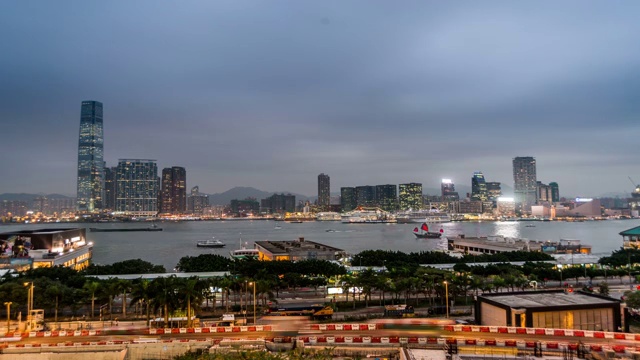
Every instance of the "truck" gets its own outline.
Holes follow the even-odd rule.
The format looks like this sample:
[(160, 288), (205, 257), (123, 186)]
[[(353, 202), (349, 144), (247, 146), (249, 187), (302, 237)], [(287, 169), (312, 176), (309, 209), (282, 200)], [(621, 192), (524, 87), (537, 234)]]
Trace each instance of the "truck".
[(387, 317), (412, 317), (415, 315), (413, 306), (403, 304), (403, 305), (385, 305), (384, 316)]
[(316, 305), (303, 306), (291, 307), (273, 307), (268, 309), (265, 313), (265, 315), (276, 316), (305, 316), (315, 320), (324, 319), (331, 319), (334, 311), (332, 307), (328, 306), (320, 305), (316, 304)]

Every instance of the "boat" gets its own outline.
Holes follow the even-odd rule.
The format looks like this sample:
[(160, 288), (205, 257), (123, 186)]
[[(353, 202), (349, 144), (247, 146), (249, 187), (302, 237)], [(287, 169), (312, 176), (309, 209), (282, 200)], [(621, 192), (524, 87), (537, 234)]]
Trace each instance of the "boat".
[(282, 228), (282, 226), (278, 225), (277, 225), (273, 228), (276, 230), (281, 230)]
[(155, 224), (152, 224), (151, 226), (144, 228), (89, 228), (89, 231), (94, 232), (131, 232), (152, 231), (163, 231), (163, 229), (159, 227)]
[(209, 240), (198, 241), (196, 245), (198, 246), (196, 247), (215, 248), (220, 248), (225, 247), (225, 244), (221, 242), (221, 241), (214, 238), (213, 238)]
[(400, 212), (396, 214), (396, 219), (398, 223), (439, 223), (448, 222), (452, 221), (451, 217), (447, 214), (434, 210), (410, 210), (408, 211)]
[(533, 224), (529, 224), (525, 225), (525, 227), (535, 227), (535, 225)]
[(439, 238), (442, 236), (443, 230), (441, 228), (439, 232), (430, 232), (427, 224), (423, 223), (418, 229), (418, 227), (414, 228), (413, 233), (417, 238)]
[(380, 209), (376, 208), (369, 208), (360, 207), (350, 212), (345, 213), (341, 217), (341, 222), (351, 224), (363, 224), (390, 223), (394, 223), (397, 221), (388, 213)]
[(242, 244), (242, 240), (240, 237), (239, 241), (240, 243), (240, 248), (235, 250), (232, 250), (230, 253), (231, 258), (240, 260), (245, 259), (258, 259), (259, 255), (259, 251), (256, 249), (247, 248), (247, 243)]

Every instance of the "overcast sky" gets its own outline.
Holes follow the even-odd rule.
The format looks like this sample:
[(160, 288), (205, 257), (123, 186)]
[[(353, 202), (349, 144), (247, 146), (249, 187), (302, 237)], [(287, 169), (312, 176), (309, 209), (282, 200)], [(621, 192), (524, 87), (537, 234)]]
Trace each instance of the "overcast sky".
[(636, 1), (517, 1), (239, 1), (6, 1), (0, 5), (0, 192), (76, 193), (78, 131), (81, 100), (98, 100), (104, 103), (105, 161), (113, 167), (120, 158), (157, 158), (159, 167), (185, 166), (188, 186), (199, 185), (202, 192), (215, 193), (237, 186), (250, 186), (269, 191), (289, 191), (309, 195), (317, 194), (317, 174), (330, 174), (333, 193), (345, 186), (422, 182), (425, 187), (439, 187), (441, 178), (451, 178), (457, 184), (469, 185), (474, 171), (482, 171), (488, 181), (499, 181), (513, 187), (512, 157), (535, 156), (539, 181), (559, 183), (561, 195), (597, 196), (609, 192), (631, 192), (629, 176), (640, 182), (638, 139), (640, 135), (640, 2)]

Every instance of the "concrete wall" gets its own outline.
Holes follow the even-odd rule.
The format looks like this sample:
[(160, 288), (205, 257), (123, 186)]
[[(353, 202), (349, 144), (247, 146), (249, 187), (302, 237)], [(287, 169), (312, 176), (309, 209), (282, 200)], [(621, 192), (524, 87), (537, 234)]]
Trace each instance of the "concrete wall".
[(507, 321), (507, 310), (492, 305), (481, 301), (481, 315), (482, 325), (493, 326), (505, 326)]

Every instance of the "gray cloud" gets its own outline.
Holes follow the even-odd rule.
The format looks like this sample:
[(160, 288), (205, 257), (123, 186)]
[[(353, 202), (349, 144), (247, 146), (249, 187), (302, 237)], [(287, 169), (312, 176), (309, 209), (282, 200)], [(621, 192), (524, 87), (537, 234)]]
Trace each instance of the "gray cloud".
[(0, 192), (75, 192), (76, 154), (80, 101), (90, 98), (105, 103), (105, 158), (111, 166), (120, 158), (155, 158), (161, 167), (179, 165), (187, 167), (189, 185), (199, 185), (204, 192), (219, 192), (238, 185), (314, 194), (317, 173), (330, 173), (334, 192), (341, 186), (418, 181), (435, 188), (443, 176), (468, 185), (473, 171), (482, 170), (488, 179), (512, 184), (511, 159), (515, 156), (536, 156), (540, 181), (558, 181), (563, 192), (591, 196), (611, 191), (629, 191), (628, 175), (640, 178), (633, 146), (639, 129), (640, 51), (637, 45), (639, 3), (633, 2), (458, 2), (317, 2), (181, 2), (149, 1), (100, 3), (76, 1), (27, 1), (0, 3), (0, 46), (0, 127), (0, 168), (4, 170)]

